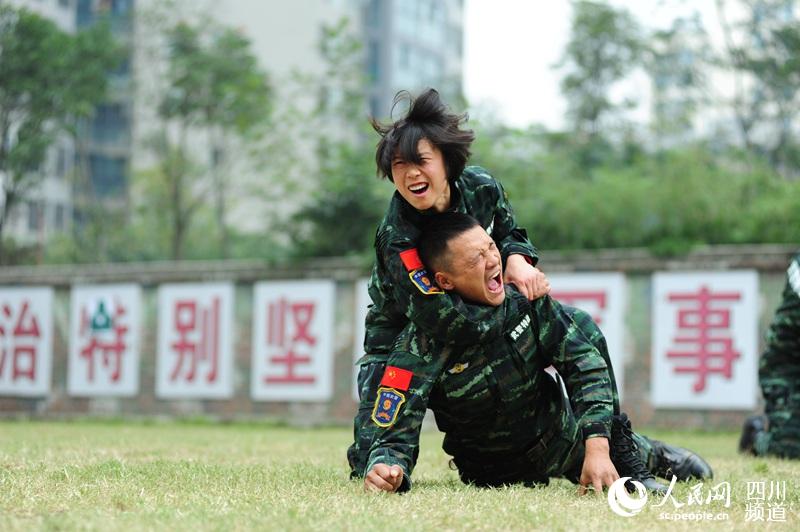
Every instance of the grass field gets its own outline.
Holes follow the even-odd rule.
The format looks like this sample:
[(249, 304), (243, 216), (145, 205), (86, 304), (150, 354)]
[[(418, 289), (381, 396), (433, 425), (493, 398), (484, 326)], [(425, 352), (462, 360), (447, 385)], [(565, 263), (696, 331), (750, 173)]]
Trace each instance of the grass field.
[[(736, 433), (642, 432), (693, 448), (709, 459), (717, 477), (703, 489), (727, 480), (732, 488), (730, 508), (718, 501), (675, 509), (669, 500), (662, 508), (653, 507), (660, 499), (649, 501), (640, 514), (627, 518), (613, 514), (605, 498), (576, 496), (575, 487), (564, 480), (553, 481), (549, 487), (533, 489), (518, 487), (490, 490), (463, 486), (453, 471), (448, 470), (439, 432), (425, 432), (413, 491), (403, 496), (363, 493), (360, 483), (348, 481), (344, 452), (352, 437), (346, 428), (298, 429), (257, 424), (78, 422), (0, 422), (0, 530), (144, 530), (573, 530), (729, 530), (800, 530), (800, 463), (740, 457), (735, 451)], [(745, 521), (748, 482), (764, 481), (768, 495), (770, 482), (786, 481), (785, 523)], [(676, 521), (661, 519), (662, 510), (673, 513), (728, 512), (728, 520), (718, 522)], [(676, 486), (675, 499), (686, 504), (693, 482)]]

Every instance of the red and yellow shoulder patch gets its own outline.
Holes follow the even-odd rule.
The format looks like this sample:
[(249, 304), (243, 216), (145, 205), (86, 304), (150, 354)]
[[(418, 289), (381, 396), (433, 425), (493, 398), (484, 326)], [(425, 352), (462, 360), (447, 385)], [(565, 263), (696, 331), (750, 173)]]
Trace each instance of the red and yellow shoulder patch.
[(400, 410), (401, 405), (405, 402), (405, 395), (392, 388), (379, 387), (376, 400), (373, 410), (371, 418), (374, 423), (381, 427), (390, 427), (396, 420)]
[(433, 281), (424, 268), (416, 248), (412, 248), (399, 253), (400, 257), (404, 265), (409, 272), (409, 277), (413, 285), (417, 287), (424, 295), (435, 295), (445, 293)]

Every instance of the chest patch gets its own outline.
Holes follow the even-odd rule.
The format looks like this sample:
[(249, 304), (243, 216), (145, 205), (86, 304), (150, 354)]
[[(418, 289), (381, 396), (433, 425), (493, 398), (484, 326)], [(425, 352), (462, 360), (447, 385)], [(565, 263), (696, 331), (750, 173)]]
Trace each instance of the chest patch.
[(375, 424), (381, 427), (390, 427), (396, 420), (401, 406), (405, 401), (405, 396), (396, 390), (391, 388), (379, 387), (371, 418)]
[(510, 334), (511, 338), (516, 341), (520, 336), (530, 325), (531, 319), (530, 315), (526, 315), (515, 327)]
[(457, 363), (447, 370), (448, 373), (452, 375), (459, 374), (461, 373), (469, 367), (469, 362), (465, 362), (467, 363)]

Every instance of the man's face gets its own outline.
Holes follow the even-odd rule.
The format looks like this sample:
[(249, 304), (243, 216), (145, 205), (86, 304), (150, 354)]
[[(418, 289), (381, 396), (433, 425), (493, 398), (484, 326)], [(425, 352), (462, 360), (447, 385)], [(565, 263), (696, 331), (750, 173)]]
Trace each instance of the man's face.
[(439, 271), (435, 272), (435, 278), (440, 287), (446, 290), (452, 290), (463, 298), (472, 302), (498, 307), (503, 302), (505, 295), (502, 277), (502, 262), (500, 253), (492, 239), (483, 228), (476, 226), (448, 242), (449, 253)]
[(448, 208), (450, 203), (450, 190), (443, 158), (441, 151), (433, 145), (426, 139), (420, 139), (417, 148), (421, 161), (420, 165), (403, 159), (397, 154), (392, 161), (392, 180), (397, 190), (406, 201), (416, 209), (422, 211), (433, 208), (438, 212), (442, 212)]

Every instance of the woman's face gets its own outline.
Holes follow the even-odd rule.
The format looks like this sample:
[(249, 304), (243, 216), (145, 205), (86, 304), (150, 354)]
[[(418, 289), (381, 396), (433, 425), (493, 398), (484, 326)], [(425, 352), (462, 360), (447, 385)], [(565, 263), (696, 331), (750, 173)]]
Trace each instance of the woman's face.
[(426, 139), (420, 139), (417, 148), (422, 163), (418, 164), (403, 160), (397, 153), (392, 161), (392, 179), (397, 190), (404, 199), (416, 209), (422, 211), (433, 209), (441, 213), (450, 207), (450, 190), (443, 158), (441, 151)]

